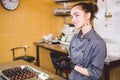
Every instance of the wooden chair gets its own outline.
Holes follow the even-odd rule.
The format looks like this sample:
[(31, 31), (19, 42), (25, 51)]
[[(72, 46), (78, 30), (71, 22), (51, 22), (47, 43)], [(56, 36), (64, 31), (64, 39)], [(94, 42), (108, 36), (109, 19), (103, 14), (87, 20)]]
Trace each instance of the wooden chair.
[[(52, 62), (56, 72), (54, 73), (60, 76), (65, 78), (68, 79), (68, 77), (71, 71), (71, 69), (67, 69), (61, 68), (57, 65), (55, 64), (54, 59), (57, 59), (61, 57), (62, 56), (69, 56), (67, 54), (56, 52), (51, 52), (50, 55)], [(64, 77), (63, 74), (64, 72), (66, 76)]]
[[(20, 60), (21, 59), (27, 61), (27, 62), (34, 62), (35, 63), (35, 58), (33, 56), (29, 56), (26, 54), (26, 49), (29, 48), (29, 46), (21, 46), (21, 47), (15, 47), (11, 49), (13, 55), (13, 62), (14, 60)], [(20, 50), (20, 49), (23, 50), (25, 52), (21, 53), (21, 56), (18, 56), (17, 53), (19, 53), (17, 51), (19, 49)], [(21, 52), (22, 52), (22, 51)], [(16, 55), (17, 55), (17, 56)]]

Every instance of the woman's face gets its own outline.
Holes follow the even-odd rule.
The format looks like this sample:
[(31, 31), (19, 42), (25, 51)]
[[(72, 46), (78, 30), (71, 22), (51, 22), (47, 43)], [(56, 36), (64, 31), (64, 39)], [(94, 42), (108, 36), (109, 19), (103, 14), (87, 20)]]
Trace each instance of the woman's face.
[(88, 20), (86, 16), (88, 14), (83, 11), (85, 10), (81, 10), (83, 9), (79, 6), (76, 6), (71, 9), (71, 14), (70, 12), (72, 19), (72, 25), (73, 23), (76, 29), (80, 29), (86, 24), (87, 20)]

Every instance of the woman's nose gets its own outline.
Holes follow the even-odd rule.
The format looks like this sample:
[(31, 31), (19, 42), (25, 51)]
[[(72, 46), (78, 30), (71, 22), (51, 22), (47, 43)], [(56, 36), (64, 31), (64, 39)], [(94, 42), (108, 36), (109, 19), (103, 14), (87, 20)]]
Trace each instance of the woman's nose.
[(75, 19), (73, 17), (71, 21), (73, 24), (75, 23)]

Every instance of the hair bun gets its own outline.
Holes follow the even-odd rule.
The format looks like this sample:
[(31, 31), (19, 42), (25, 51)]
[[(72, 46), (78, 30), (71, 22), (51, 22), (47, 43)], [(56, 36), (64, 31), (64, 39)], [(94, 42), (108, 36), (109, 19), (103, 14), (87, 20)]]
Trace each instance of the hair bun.
[(98, 11), (98, 9), (97, 4), (96, 4), (92, 2), (87, 3), (91, 6), (88, 7), (91, 7), (91, 12), (92, 10), (95, 15)]

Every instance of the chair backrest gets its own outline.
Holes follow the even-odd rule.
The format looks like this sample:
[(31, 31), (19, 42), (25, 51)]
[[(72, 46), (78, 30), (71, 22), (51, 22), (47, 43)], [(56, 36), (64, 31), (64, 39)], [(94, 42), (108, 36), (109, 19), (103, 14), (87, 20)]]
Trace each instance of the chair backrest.
[(58, 52), (51, 52), (50, 54), (53, 65), (56, 69), (61, 66), (56, 65), (56, 60), (60, 59), (62, 57), (67, 57), (69, 55), (67, 54), (66, 54)]
[(22, 49), (24, 49), (24, 58), (26, 58), (26, 49), (30, 47), (28, 46), (22, 46), (18, 47), (15, 47), (11, 49), (13, 56), (13, 60), (15, 60), (15, 50)]
[[(72, 69), (68, 67), (71, 67), (69, 65), (65, 67), (61, 66), (61, 62), (60, 59), (64, 57), (67, 57), (69, 55), (67, 54), (53, 51), (51, 53), (50, 51), (50, 56), (54, 67), (56, 72), (55, 73), (60, 76), (63, 77), (64, 77), (62, 73), (65, 73), (66, 75), (65, 79), (66, 78), (68, 80), (68, 74), (70, 74), (71, 70)], [(58, 63), (57, 64), (57, 62), (58, 62)], [(59, 64), (59, 62), (60, 62), (60, 63)]]

